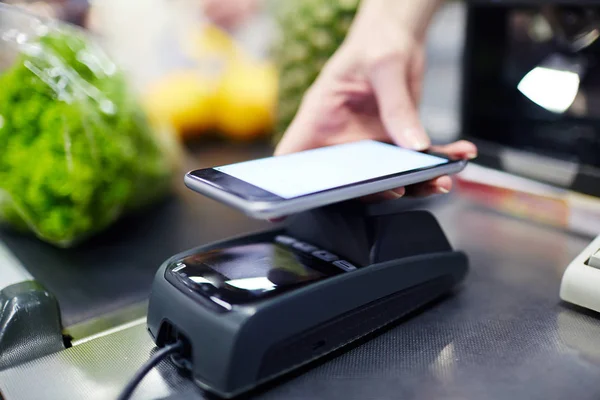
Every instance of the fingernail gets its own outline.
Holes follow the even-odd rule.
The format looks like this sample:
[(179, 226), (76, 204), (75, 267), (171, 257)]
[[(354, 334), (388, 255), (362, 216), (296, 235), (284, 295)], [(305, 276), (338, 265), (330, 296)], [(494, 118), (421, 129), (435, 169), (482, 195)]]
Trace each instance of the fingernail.
[(451, 192), (446, 188), (439, 186), (441, 187), (437, 187), (437, 192), (441, 194), (447, 194)]
[(408, 129), (405, 133), (406, 140), (409, 144), (410, 148), (419, 151), (426, 150), (430, 146), (429, 142), (424, 136), (421, 132), (415, 129)]
[(469, 161), (470, 160), (477, 158), (477, 153), (468, 153), (467, 155), (466, 153), (466, 157)]
[(394, 191), (390, 191), (388, 195), (390, 200), (394, 200), (403, 197), (403, 195)]
[(406, 194), (406, 190), (403, 188), (398, 188), (400, 189), (396, 189), (392, 190), (392, 194), (393, 192), (396, 196), (397, 194), (397, 198), (402, 197)]

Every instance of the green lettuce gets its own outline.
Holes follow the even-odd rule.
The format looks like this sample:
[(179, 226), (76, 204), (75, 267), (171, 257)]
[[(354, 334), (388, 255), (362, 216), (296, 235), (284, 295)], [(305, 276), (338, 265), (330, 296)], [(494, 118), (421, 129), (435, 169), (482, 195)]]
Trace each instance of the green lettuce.
[(0, 74), (0, 222), (22, 230), (29, 230), (45, 241), (61, 246), (69, 246), (107, 227), (125, 213), (152, 203), (164, 195), (169, 189), (173, 165), (157, 136), (150, 127), (134, 96), (129, 91), (125, 76), (81, 31), (70, 29), (58, 29), (24, 42), (16, 40), (10, 44), (18, 48), (20, 57)]

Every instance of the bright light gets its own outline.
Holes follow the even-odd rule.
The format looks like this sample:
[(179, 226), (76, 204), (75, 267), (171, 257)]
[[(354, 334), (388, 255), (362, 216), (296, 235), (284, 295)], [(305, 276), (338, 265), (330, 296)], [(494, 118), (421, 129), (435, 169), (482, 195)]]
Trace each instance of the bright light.
[(531, 71), (522, 79), (517, 88), (522, 94), (541, 107), (549, 111), (556, 113), (563, 113), (569, 109), (573, 103), (579, 90), (580, 79), (577, 73), (544, 67), (537, 67)]
[(259, 290), (268, 291), (274, 289), (276, 285), (266, 278), (264, 277), (257, 277), (253, 278), (249, 278), (232, 280), (227, 281), (228, 285), (247, 290)]
[(227, 303), (227, 302), (220, 299), (214, 296), (211, 296), (210, 299), (216, 303), (220, 305), (228, 310), (231, 310), (232, 308), (231, 304)]
[(196, 283), (200, 284), (203, 283), (207, 283), (213, 285), (213, 283), (209, 280), (201, 276), (189, 276), (189, 279)]

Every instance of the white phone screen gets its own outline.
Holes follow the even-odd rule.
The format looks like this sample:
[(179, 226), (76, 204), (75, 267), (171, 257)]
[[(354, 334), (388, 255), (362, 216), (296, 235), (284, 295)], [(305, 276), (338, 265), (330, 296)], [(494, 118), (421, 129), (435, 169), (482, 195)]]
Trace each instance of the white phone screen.
[(374, 141), (360, 141), (351, 143), (326, 147), (282, 156), (266, 158), (213, 168), (214, 169), (258, 187), (286, 199), (292, 198), (386, 176), (448, 163), (448, 159), (404, 149), (397, 146)]

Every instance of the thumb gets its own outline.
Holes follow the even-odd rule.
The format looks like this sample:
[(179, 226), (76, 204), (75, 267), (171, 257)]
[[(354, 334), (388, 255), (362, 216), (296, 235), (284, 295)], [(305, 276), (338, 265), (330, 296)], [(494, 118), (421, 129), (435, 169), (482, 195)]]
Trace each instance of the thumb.
[(426, 150), (430, 145), (430, 141), (420, 122), (418, 111), (410, 91), (408, 79), (408, 63), (401, 57), (388, 57), (376, 63), (368, 72), (369, 79), (378, 103), (380, 117), (387, 132), (395, 143), (401, 146), (415, 150)]
[(306, 95), (303, 100), (294, 117), (281, 138), (275, 149), (274, 155), (276, 156), (312, 149), (318, 146), (313, 127), (313, 120), (316, 114), (311, 110), (310, 103)]

